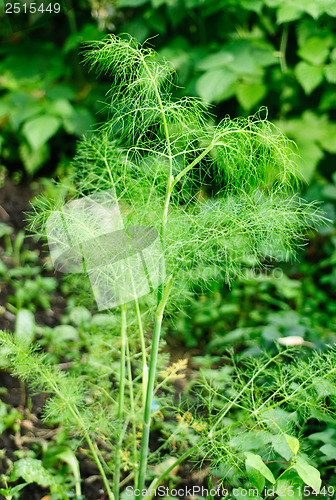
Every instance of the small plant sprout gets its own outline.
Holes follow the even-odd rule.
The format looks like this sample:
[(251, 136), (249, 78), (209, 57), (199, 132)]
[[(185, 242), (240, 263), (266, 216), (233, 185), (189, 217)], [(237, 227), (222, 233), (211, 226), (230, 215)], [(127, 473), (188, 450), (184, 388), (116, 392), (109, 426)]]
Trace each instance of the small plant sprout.
[[(260, 115), (239, 119), (225, 118), (216, 126), (204, 103), (192, 98), (173, 99), (171, 91), (176, 83), (176, 75), (168, 62), (161, 60), (153, 50), (141, 47), (133, 38), (110, 36), (86, 48), (84, 59), (90, 68), (111, 78), (111, 87), (108, 97), (109, 120), (96, 131), (81, 140), (73, 163), (76, 197), (55, 202), (41, 198), (35, 205), (30, 229), (47, 235), (54, 267), (62, 272), (88, 274), (98, 310), (117, 308), (120, 312), (119, 363), (119, 384), (110, 436), (115, 458), (113, 470), (106, 464), (94, 440), (95, 432), (92, 417), (83, 406), (86, 388), (71, 390), (71, 377), (46, 364), (39, 353), (26, 351), (5, 334), (1, 337), (12, 357), (15, 372), (56, 395), (45, 414), (64, 408), (65, 421), (74, 422), (77, 430), (86, 440), (103, 478), (108, 498), (118, 500), (121, 486), (132, 481), (137, 496), (142, 496), (149, 476), (149, 440), (152, 415), (156, 410), (156, 372), (163, 316), (168, 302), (175, 304), (197, 282), (221, 269), (228, 284), (239, 273), (242, 265), (261, 266), (268, 261), (289, 260), (305, 241), (306, 232), (320, 220), (316, 207), (305, 203), (296, 193), (300, 181), (292, 146), (280, 130)], [(208, 437), (210, 441), (224, 422), (224, 417), (244, 392), (254, 387), (252, 381), (218, 416)], [(143, 316), (151, 316), (153, 332), (146, 344)], [(121, 480), (121, 468), (126, 456), (130, 458), (131, 475)], [(150, 486), (155, 490), (173, 467), (173, 463)], [(125, 453), (127, 433), (133, 437), (129, 455)], [(177, 459), (179, 464), (193, 452), (188, 450)], [(140, 375), (133, 371), (138, 358), (141, 366)], [(138, 340), (131, 343), (131, 333), (135, 330)], [(254, 459), (248, 455), (249, 466), (253, 467)], [(141, 380), (140, 396), (135, 382)], [(113, 487), (109, 482), (109, 474), (113, 474)], [(137, 327), (129, 318), (135, 316)]]

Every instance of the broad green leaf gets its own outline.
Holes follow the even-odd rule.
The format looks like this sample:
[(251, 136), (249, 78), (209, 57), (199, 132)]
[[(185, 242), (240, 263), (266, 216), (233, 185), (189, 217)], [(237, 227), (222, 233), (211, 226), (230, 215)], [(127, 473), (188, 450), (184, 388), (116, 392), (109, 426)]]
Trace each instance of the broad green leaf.
[(280, 6), (283, 2), (283, 0), (264, 0), (264, 2), (267, 6), (272, 8)]
[(296, 462), (293, 467), (297, 472), (301, 478), (306, 484), (312, 488), (313, 488), (318, 494), (320, 490), (321, 484), (320, 472), (314, 467), (313, 467), (306, 462), (306, 460), (299, 456)]
[(151, 4), (154, 9), (157, 9), (163, 5), (167, 3), (167, 0), (151, 0)]
[(241, 83), (237, 85), (236, 94), (237, 99), (239, 103), (244, 109), (248, 111), (256, 105), (266, 95), (267, 91), (267, 87), (262, 84), (249, 84)]
[(315, 441), (321, 441), (325, 443), (328, 443), (334, 438), (336, 430), (332, 428), (327, 428), (325, 431), (314, 433), (308, 436), (308, 439)]
[(278, 59), (275, 55), (275, 48), (270, 44), (262, 41), (242, 40), (237, 40), (226, 45), (227, 50), (234, 56), (234, 60), (228, 63), (228, 66), (231, 70), (239, 75), (250, 75), (254, 77), (263, 75), (263, 68), (278, 63)]
[(52, 136), (56, 134), (61, 124), (60, 119), (54, 116), (50, 115), (44, 115), (39, 117), (31, 119), (25, 123), (22, 130), (23, 134), (34, 151), (39, 148), (49, 140)]
[(329, 38), (322, 38), (314, 36), (310, 38), (302, 45), (298, 51), (298, 55), (303, 59), (310, 63), (317, 65), (323, 64), (326, 60), (328, 56), (329, 52), (330, 45), (333, 41)]
[(80, 46), (81, 43), (91, 41), (98, 40), (102, 38), (102, 33), (95, 24), (85, 24), (83, 28), (79, 31), (76, 31), (68, 36), (63, 47), (63, 52), (66, 54)]
[(324, 186), (322, 191), (324, 196), (327, 198), (334, 200), (336, 200), (336, 185), (334, 184), (327, 184), (329, 185)]
[(321, 32), (316, 22), (312, 18), (308, 17), (305, 17), (299, 21), (296, 25), (296, 36), (297, 42), (299, 47), (303, 46), (310, 37), (315, 36), (320, 36)]
[(124, 33), (128, 33), (129, 34), (136, 39), (139, 43), (143, 43), (148, 37), (151, 31), (149, 26), (148, 23), (144, 24), (142, 15), (138, 15), (140, 16), (134, 17), (127, 23), (123, 26), (123, 29)]
[(324, 77), (323, 72), (323, 67), (319, 66), (315, 66), (310, 64), (303, 61), (300, 61), (295, 67), (294, 72), (297, 79), (300, 84), (304, 90), (306, 94), (310, 95), (309, 94), (322, 83)]
[(59, 98), (51, 102), (48, 108), (48, 113), (53, 114), (62, 118), (71, 115), (74, 111), (74, 109), (69, 100), (63, 98)]
[(30, 311), (26, 309), (20, 309), (16, 317), (15, 327), (15, 331), (14, 336), (15, 336), (15, 340), (20, 346), (28, 351), (35, 337), (35, 328), (36, 326), (34, 314)]
[(196, 68), (198, 70), (204, 71), (211, 70), (218, 68), (226, 67), (228, 64), (234, 60), (233, 54), (228, 50), (223, 50), (212, 54), (211, 54), (206, 57), (202, 59), (197, 63)]
[(91, 320), (91, 315), (90, 311), (86, 308), (82, 306), (78, 306), (80, 307), (73, 308), (70, 313), (69, 317), (70, 321), (76, 325), (77, 326), (82, 326)]
[(64, 84), (58, 84), (60, 85), (55, 85), (51, 87), (46, 90), (46, 97), (49, 99), (55, 100), (60, 99), (72, 100), (76, 97), (76, 93), (72, 87), (68, 85)]
[(317, 394), (317, 399), (320, 399), (332, 395), (330, 396), (335, 396), (336, 394), (336, 388), (334, 384), (330, 381), (320, 377), (321, 378), (316, 378), (313, 380), (314, 384), (314, 388)]
[(302, 500), (302, 494), (303, 488), (301, 479), (297, 476), (293, 476), (293, 474), (288, 474), (290, 478), (283, 478), (278, 480), (276, 484), (276, 489), (275, 491), (279, 499), (284, 500)]
[(149, 0), (118, 0), (116, 4), (117, 7), (122, 8), (139, 7), (149, 2)]
[(262, 413), (263, 419), (266, 423), (269, 428), (278, 432), (280, 428), (280, 430), (287, 431), (292, 428), (293, 424), (297, 422), (297, 415), (295, 411), (290, 413), (280, 408), (275, 408), (273, 409), (268, 409)]
[(240, 451), (247, 451), (259, 449), (260, 446), (265, 446), (271, 441), (272, 437), (271, 433), (264, 431), (251, 431), (247, 433), (240, 433), (230, 439), (229, 444), (230, 446), (235, 448)]
[(325, 13), (330, 16), (332, 17), (336, 17), (336, 5), (334, 0), (329, 0), (329, 1), (325, 7)]
[(300, 2), (306, 12), (310, 15), (315, 19), (317, 19), (322, 15), (324, 11), (323, 0), (315, 1), (317, 0), (300, 0)]
[(246, 457), (245, 465), (246, 463), (246, 468), (249, 467), (253, 468), (260, 472), (265, 478), (273, 484), (274, 482), (275, 484), (275, 479), (272, 472), (271, 471), (262, 460), (262, 458), (258, 455), (248, 452), (244, 452), (244, 453)]
[(79, 336), (77, 329), (70, 325), (58, 325), (60, 326), (56, 326), (53, 330), (53, 336), (54, 342), (72, 340), (78, 340)]
[(332, 62), (324, 67), (324, 73), (326, 78), (328, 82), (332, 83), (336, 83), (336, 62)]
[(72, 112), (64, 116), (64, 127), (66, 131), (70, 134), (75, 134), (73, 135), (81, 136), (91, 128), (95, 121), (90, 111), (83, 107), (77, 107), (72, 109)]
[(224, 69), (218, 69), (206, 72), (200, 77), (198, 79), (196, 83), (196, 89), (201, 98), (210, 103), (217, 102), (227, 99), (233, 95), (236, 87), (234, 85), (236, 78), (235, 74), (231, 70), (222, 68)]
[(258, 492), (261, 493), (265, 486), (265, 478), (263, 474), (258, 470), (254, 467), (247, 463), (247, 458), (246, 460), (246, 469), (247, 475), (253, 487), (258, 489)]
[(19, 151), (20, 157), (24, 165), (26, 172), (31, 176), (35, 174), (39, 169), (46, 161), (49, 157), (50, 151), (48, 144), (43, 144), (38, 149), (32, 150), (30, 146), (24, 142), (22, 142), (19, 147)]
[(303, 13), (301, 8), (287, 3), (283, 3), (277, 10), (276, 17), (278, 25), (279, 24), (281, 24), (299, 19), (301, 18)]
[(336, 131), (336, 123), (330, 122), (327, 115), (318, 115), (310, 111), (305, 111), (301, 118), (296, 118), (284, 121), (278, 122), (278, 126), (284, 131), (288, 137), (296, 142), (299, 149), (300, 156), (299, 165), (302, 176), (309, 183), (318, 163), (324, 156), (323, 149), (331, 153), (336, 153), (336, 143), (335, 139)]
[(240, 5), (241, 3), (242, 8), (243, 8), (248, 11), (253, 11), (257, 13), (257, 14), (261, 14), (263, 6), (263, 1), (261, 0), (241, 0)]
[[(321, 422), (326, 422), (326, 423), (334, 425), (335, 421), (334, 417), (327, 413), (323, 409), (322, 411), (316, 408), (312, 407), (310, 411), (310, 414), (311, 418), (315, 419)], [(326, 214), (331, 220), (335, 220), (336, 222), (336, 214), (333, 208), (333, 205), (329, 204), (325, 204), (326, 210)]]
[(285, 438), (284, 434), (277, 434), (272, 436), (272, 445), (273, 449), (282, 457), (286, 459), (285, 460), (289, 461), (292, 457), (293, 455)]
[(50, 486), (55, 484), (55, 481), (51, 474), (44, 468), (41, 461), (36, 459), (30, 458), (23, 458), (15, 462), (10, 477), (10, 481), (15, 481), (19, 478), (22, 477), (26, 483), (35, 483), (44, 486)]
[(284, 434), (284, 436), (288, 445), (290, 449), (294, 455), (297, 455), (298, 452), (300, 447), (299, 440), (296, 438), (295, 437)]
[(81, 490), (80, 483), (81, 479), (79, 463), (77, 458), (74, 453), (70, 448), (67, 448), (67, 449), (57, 455), (58, 458), (68, 464), (73, 474), (76, 481), (76, 486), (77, 496), (81, 496)]
[(18, 130), (21, 125), (25, 122), (32, 118), (37, 116), (42, 114), (40, 113), (45, 111), (41, 103), (35, 102), (28, 102), (23, 108), (19, 106), (13, 109), (10, 117), (10, 121), (14, 130)]

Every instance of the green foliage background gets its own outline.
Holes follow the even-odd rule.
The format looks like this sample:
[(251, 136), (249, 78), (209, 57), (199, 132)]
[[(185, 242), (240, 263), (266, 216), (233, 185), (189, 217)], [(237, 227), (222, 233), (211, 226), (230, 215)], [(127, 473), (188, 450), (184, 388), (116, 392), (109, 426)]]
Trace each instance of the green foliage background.
[[(62, 4), (62, 14), (26, 15), (2, 19), (0, 125), (3, 147), (3, 163), (12, 165), (18, 155), (28, 173), (33, 174), (46, 163), (57, 147), (57, 154), (52, 156), (52, 163), (69, 155), (69, 144), (93, 124), (99, 107), (96, 100), (101, 100), (108, 87), (103, 82), (97, 87), (78, 64), (78, 49), (81, 42), (100, 38), (108, 31), (129, 33), (142, 42), (151, 37), (150, 43), (173, 65), (179, 74), (180, 93), (198, 96), (216, 106), (215, 112), (220, 118), (228, 113), (232, 116), (247, 115), (263, 106), (268, 107), (270, 120), (277, 122), (284, 131), (297, 142), (302, 158), (301, 166), (304, 178), (310, 183), (318, 166), (322, 175), (330, 182), (333, 169), (333, 157), (336, 151), (334, 112), (336, 101), (336, 55), (335, 30), (336, 2), (332, 0), (305, 1), (301, 0), (121, 0), (114, 2), (103, 0), (83, 0), (74, 6)], [(335, 187), (324, 192), (325, 197), (335, 199)]]

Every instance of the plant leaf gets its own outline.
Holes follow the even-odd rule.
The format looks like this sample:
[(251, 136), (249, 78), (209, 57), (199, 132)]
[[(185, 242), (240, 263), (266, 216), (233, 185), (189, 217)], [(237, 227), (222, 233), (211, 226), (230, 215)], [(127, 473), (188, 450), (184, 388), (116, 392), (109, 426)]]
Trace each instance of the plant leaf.
[(258, 470), (254, 467), (247, 463), (247, 458), (246, 461), (246, 471), (249, 479), (252, 485), (252, 486), (257, 488), (259, 493), (264, 489), (265, 485), (265, 478), (263, 474)]
[(15, 328), (15, 334), (14, 332), (16, 342), (18, 342), (23, 349), (28, 350), (33, 341), (35, 337), (35, 319), (34, 315), (30, 310), (24, 309), (20, 309), (16, 317)]
[(201, 98), (210, 103), (217, 102), (227, 99), (233, 95), (235, 90), (233, 85), (236, 80), (236, 76), (231, 70), (224, 68), (220, 69), (215, 69), (204, 73), (196, 82), (196, 89)]
[(24, 125), (22, 129), (23, 134), (34, 151), (40, 148), (44, 144), (54, 135), (55, 135), (61, 124), (61, 120), (55, 116), (49, 115), (44, 115), (39, 117), (28, 120)]
[(55, 481), (51, 474), (44, 468), (41, 461), (36, 459), (30, 458), (23, 458), (15, 462), (10, 477), (11, 481), (16, 481), (20, 476), (24, 479), (26, 483), (35, 483), (44, 486), (48, 486), (55, 485)]
[(323, 68), (320, 66), (314, 66), (301, 60), (295, 67), (294, 72), (297, 79), (304, 90), (306, 94), (310, 94), (314, 89), (318, 87), (323, 80), (324, 75), (323, 74)]
[(32, 149), (30, 145), (25, 142), (22, 142), (19, 147), (19, 151), (20, 157), (24, 165), (26, 172), (31, 176), (35, 174), (39, 169), (46, 161), (49, 157), (50, 151), (48, 144), (42, 144), (38, 149)]
[(297, 472), (301, 478), (306, 484), (312, 488), (313, 488), (318, 494), (320, 490), (321, 484), (320, 472), (314, 467), (313, 467), (306, 462), (306, 460), (299, 456), (296, 462), (293, 467)]
[(331, 39), (327, 38), (322, 38), (315, 36), (308, 39), (299, 49), (298, 54), (301, 58), (310, 63), (317, 65), (323, 64), (326, 60), (328, 56)]
[(276, 13), (277, 21), (278, 24), (281, 24), (299, 19), (300, 18), (301, 18), (303, 13), (301, 8), (294, 5), (291, 5), (287, 3), (285, 3), (278, 8)]
[(284, 434), (286, 441), (290, 449), (294, 455), (297, 455), (298, 452), (300, 447), (299, 440), (296, 438), (295, 437)]
[(332, 62), (324, 67), (324, 70), (325, 76), (328, 82), (332, 83), (336, 83), (336, 62)]
[(241, 83), (237, 85), (236, 94), (237, 99), (239, 103), (244, 109), (248, 111), (256, 105), (266, 95), (267, 91), (267, 87), (263, 84), (258, 84), (250, 83), (252, 84), (245, 83)]
[(324, 445), (320, 448), (320, 451), (330, 459), (332, 460), (336, 460), (336, 447), (329, 443)]
[(83, 135), (87, 131), (91, 128), (95, 121), (90, 111), (85, 108), (81, 107), (76, 107), (72, 109), (72, 112), (64, 116), (64, 128), (69, 134), (73, 134), (79, 136)]
[(260, 456), (249, 452), (244, 452), (244, 453), (246, 457), (245, 465), (246, 463), (246, 468), (253, 468), (256, 470), (269, 481), (273, 484), (275, 483), (275, 479), (272, 472), (271, 471), (265, 464)]

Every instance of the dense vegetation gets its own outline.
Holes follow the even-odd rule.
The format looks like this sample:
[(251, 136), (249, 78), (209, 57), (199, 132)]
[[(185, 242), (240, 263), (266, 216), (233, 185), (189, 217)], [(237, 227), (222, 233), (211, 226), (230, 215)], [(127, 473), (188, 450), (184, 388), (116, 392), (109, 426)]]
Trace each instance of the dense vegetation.
[[(137, 478), (143, 426), (138, 408), (145, 407), (144, 383), (157, 301), (152, 294), (127, 307), (127, 342), (122, 342), (126, 322), (122, 310), (96, 311), (89, 280), (80, 274), (55, 274), (45, 249), (34, 239), (26, 240), (20, 210), (28, 211), (28, 199), (41, 191), (31, 229), (43, 228), (48, 215), (63, 206), (67, 200), (112, 187), (107, 165), (113, 164), (118, 201), (133, 208), (126, 226), (157, 225), (167, 196), (166, 182), (170, 171), (177, 181), (164, 238), (165, 263), (174, 280), (163, 320), (154, 397), (150, 406), (152, 435), (146, 480), (154, 488), (164, 484), (171, 489), (190, 484), (227, 490), (232, 497), (245, 497), (244, 488), (255, 488), (265, 498), (264, 487), (274, 487), (275, 497), (299, 499), (320, 490), (320, 498), (334, 497), (336, 444), (335, 395), (335, 315), (334, 290), (336, 178), (334, 174), (336, 78), (335, 4), (330, 0), (307, 1), (275, 0), (120, 0), (116, 3), (94, 0), (72, 7), (68, 2), (59, 15), (31, 14), (2, 20), (0, 96), (1, 203), (1, 264), (2, 327), (15, 335), (2, 335), (3, 401), (0, 406), (2, 438), (2, 495), (6, 498), (40, 498), (49, 492), (49, 499), (118, 496), (119, 482), (125, 499), (129, 484), (139, 485), (146, 478)], [(149, 69), (158, 88), (166, 81), (163, 100), (169, 130), (165, 134), (160, 109), (152, 110), (153, 94), (134, 54), (122, 59), (122, 44), (116, 46), (114, 69), (108, 60), (83, 51), (82, 42), (101, 39), (109, 31), (130, 34), (159, 52)], [(304, 205), (296, 194), (296, 160), (303, 178), (305, 200), (322, 202), (327, 221), (308, 234), (309, 245), (303, 245), (307, 227), (316, 225), (315, 207)], [(17, 398), (4, 372), (12, 368), (19, 377), (54, 396), (46, 404), (21, 382), (17, 382)], [(122, 407), (128, 408), (123, 424), (120, 412), (120, 366), (124, 360), (125, 382)], [(84, 56), (100, 68), (100, 79), (79, 62)], [(117, 88), (110, 90), (114, 72), (118, 70), (121, 101), (112, 100)], [(199, 101), (184, 98), (188, 95), (214, 104), (209, 116)], [(168, 282), (164, 280), (157, 293), (161, 299)], [(90, 133), (95, 123), (104, 124), (94, 136)], [(176, 80), (171, 68), (176, 70), (180, 87), (171, 86)], [(42, 407), (49, 424), (41, 425)], [(167, 136), (174, 147), (167, 153)], [(282, 131), (299, 146), (286, 141)], [(139, 68), (132, 78), (129, 67)], [(115, 434), (123, 426), (121, 441)], [(113, 494), (107, 485), (113, 477)], [(85, 131), (86, 138), (75, 144)]]

